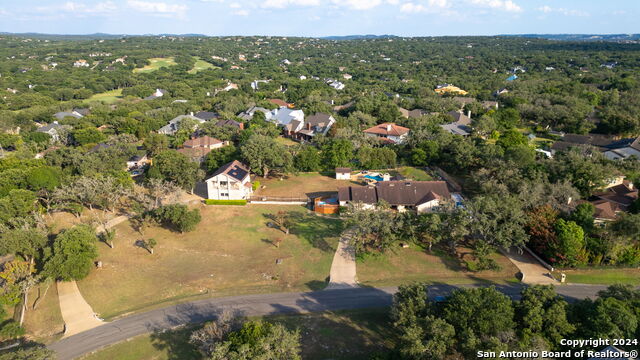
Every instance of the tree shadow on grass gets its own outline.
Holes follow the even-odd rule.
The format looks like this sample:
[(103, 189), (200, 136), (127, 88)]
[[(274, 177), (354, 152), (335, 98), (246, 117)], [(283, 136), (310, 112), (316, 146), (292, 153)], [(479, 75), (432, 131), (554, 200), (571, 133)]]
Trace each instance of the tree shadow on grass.
[(191, 332), (199, 326), (191, 325), (185, 327), (177, 329), (162, 331), (157, 331), (151, 334), (150, 337), (153, 347), (159, 350), (167, 353), (167, 359), (172, 360), (197, 360), (202, 359), (202, 355), (197, 350), (194, 346), (189, 343)]
[(305, 284), (309, 290), (313, 291), (317, 291), (322, 290), (328, 285), (329, 281), (329, 277), (328, 277), (323, 281), (317, 280), (313, 280), (305, 283)]
[[(326, 311), (318, 313), (287, 315), (280, 315), (272, 317), (267, 317), (267, 321), (281, 324), (291, 330), (300, 329), (302, 358), (335, 359), (339, 358), (350, 359), (392, 358), (393, 346), (396, 340), (390, 325), (388, 308), (368, 308), (364, 309), (337, 311)], [(287, 312), (285, 308), (280, 310)]]
[[(339, 237), (343, 229), (343, 225), (341, 221), (337, 221), (332, 219), (328, 219), (309, 213), (303, 213), (296, 211), (289, 211), (288, 218), (291, 224), (289, 229), (291, 234), (297, 236), (312, 245), (313, 247), (325, 252), (335, 252), (335, 246), (331, 245), (326, 239), (333, 238)], [(265, 218), (271, 219), (272, 214), (264, 214)]]

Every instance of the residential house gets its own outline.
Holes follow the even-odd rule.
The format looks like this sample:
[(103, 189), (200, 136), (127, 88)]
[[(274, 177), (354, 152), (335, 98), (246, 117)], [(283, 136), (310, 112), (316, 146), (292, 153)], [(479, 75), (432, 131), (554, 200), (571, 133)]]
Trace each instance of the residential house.
[(463, 90), (460, 88), (451, 84), (440, 84), (442, 85), (437, 85), (436, 89), (434, 89), (435, 92), (442, 95), (443, 94), (454, 94), (467, 95), (468, 93), (467, 91)]
[(400, 211), (404, 211), (410, 209), (420, 213), (437, 211), (444, 202), (452, 201), (452, 197), (445, 181), (382, 181), (373, 186), (361, 187), (357, 186), (343, 187), (338, 189), (338, 197), (340, 206), (346, 206), (349, 204), (356, 204), (364, 208), (373, 208), (381, 201), (388, 203), (391, 207)]
[(595, 208), (594, 217), (596, 222), (600, 222), (615, 220), (619, 213), (628, 211), (630, 207), (638, 198), (638, 189), (635, 188), (633, 183), (627, 180), (611, 182), (606, 189), (595, 194), (591, 197), (589, 202), (593, 204)]
[(241, 130), (245, 129), (244, 128), (244, 123), (238, 122), (234, 120), (228, 119), (221, 119), (223, 120), (219, 120), (216, 124), (216, 126), (230, 126), (235, 127)]
[(153, 100), (159, 98), (163, 96), (167, 93), (167, 91), (163, 89), (156, 89), (156, 90), (153, 94), (149, 96), (144, 98), (143, 100)]
[(207, 198), (219, 200), (239, 200), (248, 199), (251, 195), (253, 191), (250, 176), (250, 169), (244, 164), (235, 160), (218, 169), (214, 174), (205, 181), (207, 189)]
[(497, 110), (499, 107), (499, 103), (496, 101), (482, 101), (481, 104), (485, 110)]
[(304, 120), (302, 128), (296, 132), (295, 137), (302, 140), (310, 140), (318, 134), (322, 135), (326, 135), (330, 129), (335, 123), (336, 121), (334, 117), (328, 114), (324, 113), (317, 113), (313, 115), (308, 117)]
[(265, 108), (261, 107), (254, 106), (239, 114), (238, 113), (238, 117), (246, 121), (251, 121), (256, 111), (259, 111), (265, 114), (265, 119), (269, 120), (271, 115), (271, 111)]
[(336, 180), (351, 180), (351, 168), (341, 167), (337, 167), (335, 170), (335, 176)]
[(500, 96), (501, 95), (505, 94), (509, 92), (509, 90), (505, 88), (501, 88), (493, 93), (493, 96), (496, 97)]
[[(561, 140), (554, 142), (551, 147), (552, 155), (559, 151), (565, 151), (572, 147), (585, 146), (591, 146), (600, 151), (605, 152), (609, 150), (613, 150), (622, 143), (618, 141), (613, 136), (597, 134), (589, 134), (585, 135), (577, 134), (561, 134)], [(613, 149), (609, 149), (608, 146), (613, 146)], [(609, 155), (613, 156), (614, 152)]]
[(199, 118), (192, 115), (180, 115), (173, 119), (166, 125), (158, 130), (158, 133), (166, 135), (175, 135), (179, 128), (180, 122), (185, 119), (191, 119), (196, 121), (199, 125), (207, 121)]
[(398, 107), (398, 109), (401, 115), (405, 118), (409, 118), (409, 110), (406, 109), (401, 107)]
[(255, 91), (259, 90), (260, 83), (267, 83), (271, 81), (272, 80), (254, 80), (251, 84), (251, 88)]
[(350, 80), (354, 77), (351, 75), (346, 73), (342, 75), (345, 80)]
[(150, 164), (151, 160), (149, 158), (146, 153), (144, 154), (139, 154), (135, 155), (128, 159), (126, 164), (128, 172), (129, 171), (139, 169), (141, 169)]
[(620, 160), (627, 159), (633, 157), (640, 160), (640, 137), (636, 137), (638, 138), (625, 139), (611, 143), (605, 146), (607, 150), (603, 152), (605, 157), (611, 160)]
[(267, 116), (267, 120), (275, 123), (280, 126), (285, 126), (289, 124), (293, 121), (298, 121), (303, 124), (304, 120), (304, 113), (302, 110), (290, 109), (286, 107), (280, 107), (282, 108), (275, 109), (271, 111), (271, 116)]
[(74, 110), (70, 111), (71, 112), (68, 111), (58, 112), (53, 115), (56, 119), (61, 120), (62, 120), (67, 117), (72, 117), (78, 119), (83, 117), (84, 116), (80, 113)]
[(281, 99), (269, 99), (268, 101), (273, 104), (277, 105), (279, 107), (289, 107), (292, 105)]
[(345, 84), (339, 81), (333, 80), (327, 81), (328, 85), (337, 90), (342, 90), (345, 88)]
[(476, 102), (475, 98), (467, 97), (456, 96), (452, 98), (455, 102), (459, 104), (461, 110), (465, 106), (472, 103)]
[(219, 114), (214, 112), (204, 111), (200, 111), (198, 112), (191, 115), (193, 115), (198, 118), (203, 120), (208, 121), (219, 117)]
[(61, 125), (55, 120), (54, 122), (48, 125), (43, 126), (37, 129), (36, 132), (46, 133), (50, 135), (53, 141), (56, 142), (60, 140), (63, 135), (72, 129), (72, 127), (68, 125)]
[(384, 123), (370, 128), (363, 131), (367, 136), (383, 138), (387, 142), (395, 144), (399, 144), (405, 141), (410, 129), (405, 127), (399, 126), (393, 123)]
[(470, 110), (466, 115), (460, 111), (453, 111), (448, 113), (449, 116), (453, 117), (454, 121), (446, 124), (440, 125), (440, 127), (452, 134), (456, 135), (465, 136), (469, 136), (472, 130), (471, 127), (472, 120)]
[(207, 136), (203, 136), (199, 137), (186, 140), (183, 144), (183, 148), (176, 150), (185, 155), (195, 162), (201, 163), (209, 152), (210, 152), (214, 149), (217, 149), (229, 145), (229, 141), (223, 141)]
[(78, 68), (81, 67), (89, 67), (90, 65), (87, 61), (83, 59), (78, 59), (80, 60), (75, 61), (73, 65), (73, 66)]

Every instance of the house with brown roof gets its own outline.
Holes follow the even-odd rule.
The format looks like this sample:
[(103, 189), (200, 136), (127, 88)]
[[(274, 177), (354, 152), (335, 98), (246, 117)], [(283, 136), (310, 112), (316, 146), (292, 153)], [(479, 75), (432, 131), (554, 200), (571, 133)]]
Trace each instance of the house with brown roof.
[(269, 99), (268, 101), (273, 104), (277, 105), (279, 107), (289, 107), (293, 104), (290, 104), (283, 100), (279, 99)]
[(209, 152), (210, 152), (214, 149), (220, 148), (229, 145), (228, 141), (223, 141), (207, 136), (200, 136), (202, 137), (193, 138), (186, 140), (183, 144), (183, 148), (176, 150), (185, 155), (195, 162), (201, 163)]
[(628, 211), (630, 207), (638, 198), (638, 191), (630, 181), (626, 180), (622, 180), (622, 181), (609, 187), (598, 193), (594, 194), (590, 201), (595, 207), (594, 217), (597, 222), (601, 222), (615, 220), (619, 213)]
[(393, 208), (399, 211), (413, 210), (420, 213), (437, 211), (444, 202), (452, 201), (452, 197), (445, 181), (382, 181), (373, 186), (368, 186), (364, 187), (352, 186), (339, 188), (338, 193), (338, 197), (340, 206), (346, 206), (349, 204), (356, 204), (361, 207), (367, 209), (374, 208), (379, 202), (383, 201), (389, 204)]
[(218, 169), (212, 176), (205, 180), (207, 191), (207, 198), (218, 200), (245, 200), (249, 198), (253, 191), (250, 176), (250, 170), (248, 166), (236, 160), (234, 160)]
[(383, 123), (370, 128), (363, 131), (367, 136), (372, 137), (377, 137), (387, 142), (395, 144), (399, 144), (405, 141), (411, 129), (397, 125), (394, 123)]

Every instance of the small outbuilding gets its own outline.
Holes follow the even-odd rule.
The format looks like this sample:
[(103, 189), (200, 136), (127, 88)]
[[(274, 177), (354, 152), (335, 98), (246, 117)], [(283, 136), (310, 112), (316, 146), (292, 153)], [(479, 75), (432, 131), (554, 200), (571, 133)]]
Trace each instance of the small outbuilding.
[(335, 169), (336, 177), (334, 177), (338, 180), (351, 180), (351, 169), (349, 168), (339, 167)]

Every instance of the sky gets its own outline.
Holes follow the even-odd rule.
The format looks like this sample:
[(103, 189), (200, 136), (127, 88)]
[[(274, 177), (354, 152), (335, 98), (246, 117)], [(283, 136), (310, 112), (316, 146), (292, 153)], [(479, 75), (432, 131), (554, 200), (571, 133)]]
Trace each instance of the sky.
[(268, 35), (317, 37), (335, 35), (370, 34), (390, 34), (403, 36), (482, 35), (511, 34), (599, 34), (640, 33), (637, 21), (640, 10), (640, 0), (360, 0), (119, 0), (71, 0), (67, 1), (41, 0), (0, 0), (0, 32), (34, 32), (56, 34), (88, 34), (93, 33), (128, 34), (158, 34), (162, 33), (181, 34), (194, 33), (214, 36), (237, 35)]

